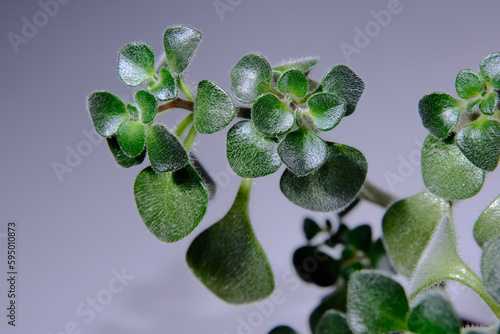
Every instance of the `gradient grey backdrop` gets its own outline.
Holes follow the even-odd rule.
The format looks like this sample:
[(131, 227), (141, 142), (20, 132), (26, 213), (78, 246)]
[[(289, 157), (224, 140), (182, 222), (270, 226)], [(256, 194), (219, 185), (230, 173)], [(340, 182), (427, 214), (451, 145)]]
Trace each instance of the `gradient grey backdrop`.
[[(318, 55), (322, 60), (310, 75), (319, 80), (329, 67), (347, 61), (340, 49), (341, 42), (353, 44), (356, 26), (362, 29), (373, 19), (371, 12), (386, 9), (390, 1), (231, 1), (235, 6), (220, 19), (211, 1), (92, 1), (74, 0), (60, 7), (59, 12), (15, 53), (7, 37), (9, 31), (20, 35), (24, 16), (30, 20), (41, 8), (36, 1), (3, 0), (0, 5), (1, 128), (0, 233), (5, 233), (7, 221), (18, 222), (19, 275), (18, 326), (14, 329), (6, 325), (5, 240), (0, 240), (0, 333), (61, 333), (68, 322), (75, 321), (84, 333), (112, 334), (203, 333), (237, 333), (239, 319), (247, 319), (259, 309), (254, 305), (233, 307), (217, 299), (194, 278), (184, 261), (185, 251), (194, 237), (221, 217), (230, 206), (238, 186), (238, 177), (231, 177), (228, 186), (220, 188), (200, 226), (185, 240), (169, 245), (157, 241), (145, 228), (136, 210), (132, 191), (134, 179), (141, 167), (128, 170), (117, 168), (104, 142), (93, 146), (90, 154), (59, 182), (51, 166), (55, 161), (64, 163), (68, 147), (73, 150), (87, 138), (81, 132), (93, 129), (85, 105), (87, 95), (95, 90), (110, 90), (130, 103), (134, 91), (120, 81), (115, 70), (117, 51), (128, 42), (143, 41), (151, 45), (159, 58), (162, 52), (162, 33), (167, 26), (178, 24), (192, 25), (205, 34), (187, 74), (189, 84), (210, 78), (229, 91), (229, 70), (247, 52), (261, 52), (275, 65), (285, 58)], [(440, 90), (454, 94), (454, 78), (461, 68), (476, 68), (484, 55), (499, 50), (498, 25), (499, 1), (419, 1), (401, 0), (402, 11), (348, 63), (365, 81), (367, 87), (356, 112), (324, 137), (359, 148), (369, 160), (369, 179), (388, 190), (385, 173), (397, 173), (401, 159), (408, 159), (427, 134), (418, 116), (417, 102), (425, 93)], [(331, 216), (312, 213), (294, 206), (279, 191), (278, 174), (255, 181), (251, 204), (254, 227), (271, 261), (279, 289), (285, 298), (253, 333), (265, 333), (275, 325), (286, 323), (307, 334), (307, 316), (327, 291), (303, 284), (298, 288), (281, 278), (291, 271), (291, 252), (302, 243), (301, 224), (305, 216), (322, 218)], [(499, 176), (492, 173), (480, 195), (456, 207), (460, 252), (477, 272), (480, 254), (471, 234), (474, 221), (482, 210), (498, 193)], [(106, 287), (114, 269), (136, 276), (89, 324), (76, 313), (77, 306)], [(224, 133), (198, 137), (194, 148), (211, 175), (222, 175), (227, 168)], [(491, 320), (489, 310), (471, 293), (455, 288), (457, 308), (470, 319), (487, 322)], [(348, 219), (350, 224), (371, 221), (378, 232), (383, 211), (369, 204), (365, 204)], [(425, 189), (418, 169), (394, 187), (394, 194), (401, 198)], [(161, 119), (171, 127), (186, 112), (174, 111)]]

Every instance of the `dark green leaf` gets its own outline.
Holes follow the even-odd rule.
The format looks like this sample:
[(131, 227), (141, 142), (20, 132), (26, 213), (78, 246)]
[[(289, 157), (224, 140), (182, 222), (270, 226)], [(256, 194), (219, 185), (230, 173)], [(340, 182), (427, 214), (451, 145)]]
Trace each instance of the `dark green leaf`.
[(135, 100), (140, 113), (140, 121), (144, 124), (148, 124), (153, 121), (156, 115), (158, 107), (158, 103), (155, 96), (144, 90), (138, 90), (135, 95)]
[(452, 200), (458, 200), (470, 198), (478, 193), (481, 189), (484, 182), (484, 171), (477, 167), (471, 162), (466, 157), (453, 142), (444, 142), (432, 136), (428, 136), (424, 143), (422, 151), (422, 174), (424, 182), (428, 190), (438, 196)]
[(372, 242), (372, 231), (370, 225), (360, 225), (352, 230), (348, 233), (347, 237), (349, 244), (366, 253), (370, 250)]
[(319, 130), (326, 131), (330, 130), (337, 126), (345, 115), (346, 109), (345, 101), (335, 95), (328, 93), (318, 93), (309, 98), (308, 102), (309, 112), (314, 124)]
[(96, 132), (103, 137), (109, 137), (114, 134), (115, 134), (121, 122), (130, 118), (125, 105), (117, 96), (105, 91), (99, 91), (91, 94), (88, 98), (87, 107), (91, 116)]
[(311, 172), (316, 169), (324, 163), (328, 153), (328, 146), (322, 139), (306, 128), (302, 127), (286, 135), (278, 147), (278, 152), (282, 161), (292, 173), (298, 176), (303, 176)]
[(210, 134), (221, 130), (229, 124), (234, 118), (236, 114), (236, 109), (232, 98), (221, 88), (214, 83), (207, 80), (199, 81), (195, 106), (195, 112), (194, 116), (195, 120), (195, 125), (198, 132), (204, 134)]
[(118, 142), (123, 152), (128, 156), (132, 158), (136, 157), (144, 150), (146, 142), (146, 127), (138, 121), (124, 121), (119, 126), (116, 134)]
[(341, 98), (346, 101), (346, 112), (345, 116), (351, 115), (355, 110), (358, 102), (364, 90), (365, 85), (361, 78), (348, 67), (344, 65), (335, 65), (324, 77), (321, 84), (321, 88), (323, 92), (331, 93)]
[(487, 292), (496, 302), (496, 303), (500, 304), (500, 235), (497, 235), (489, 240), (483, 247), (483, 254), (481, 264), (481, 269), (483, 281)]
[(380, 238), (374, 243), (373, 243), (368, 255), (370, 260), (371, 266), (372, 268), (381, 270), (395, 274), (396, 272), (391, 262), (383, 244), (382, 238)]
[(307, 218), (305, 218), (303, 226), (303, 230), (307, 240), (313, 239), (320, 231), (321, 233), (321, 229), (316, 222), (311, 219)]
[(282, 74), (278, 81), (278, 88), (282, 93), (287, 94), (292, 94), (297, 97), (303, 97), (307, 94), (308, 88), (308, 81), (305, 75), (300, 71), (296, 69), (290, 69)]
[(177, 91), (177, 86), (176, 82), (174, 78), (167, 68), (163, 67), (159, 73), (159, 77), (158, 81), (154, 82), (149, 82), (147, 86), (151, 93), (157, 98), (162, 101), (166, 101), (173, 100), (177, 95), (178, 89)]
[(122, 167), (127, 168), (141, 164), (144, 161), (146, 153), (146, 149), (143, 150), (141, 154), (133, 158), (128, 157), (121, 149), (116, 136), (106, 138), (108, 146), (114, 157), (117, 163)]
[(294, 61), (294, 60), (284, 63), (281, 65), (274, 67), (273, 70), (282, 73), (286, 72), (287, 70), (294, 69), (298, 70), (302, 72), (307, 72), (317, 63), (318, 59), (316, 58), (305, 58), (307, 59), (303, 59)]
[(408, 302), (403, 287), (389, 276), (381, 272), (363, 270), (352, 274), (348, 285), (347, 314), (349, 325), (353, 332), (357, 334), (376, 334), (407, 330), (406, 317), (409, 311)]
[(436, 92), (424, 96), (419, 102), (418, 109), (419, 107), (419, 113), (424, 126), (428, 129), (430, 133), (439, 138), (444, 138), (448, 137), (453, 129), (457, 124), (462, 110), (465, 106), (464, 103), (445, 93)]
[(314, 334), (352, 334), (352, 331), (350, 329), (345, 316), (337, 311), (331, 310), (324, 314), (320, 320), (317, 328)]
[(267, 60), (261, 55), (251, 53), (242, 57), (231, 71), (231, 89), (235, 98), (244, 103), (252, 103), (261, 95), (271, 90), (271, 82), (272, 70)]
[(234, 204), (228, 213), (218, 222), (200, 234), (189, 247), (186, 257), (189, 266), (204, 285), (220, 298), (229, 303), (240, 304), (254, 302), (270, 295), (274, 288), (274, 280), (272, 271), (267, 258), (254, 233), (250, 223), (248, 205), (252, 180), (243, 180)]
[(278, 144), (275, 140), (267, 138), (258, 133), (253, 125), (252, 121), (242, 121), (237, 123), (228, 131), (227, 138), (227, 157), (230, 165), (234, 172), (241, 177), (253, 178), (265, 176), (276, 172), (282, 164), (279, 156), (277, 152)]
[(328, 255), (320, 251), (317, 247), (311, 246), (305, 246), (295, 250), (293, 257), (293, 263), (296, 270), (299, 275), (304, 281), (325, 287), (333, 285), (337, 280), (340, 269), (340, 262), (332, 258)]
[(483, 98), (479, 104), (479, 109), (483, 114), (488, 115), (492, 115), (496, 112), (498, 103), (498, 94), (495, 92), (491, 92)]
[(163, 40), (165, 52), (170, 70), (176, 74), (182, 73), (186, 68), (191, 60), (198, 45), (202, 37), (201, 31), (185, 26), (176, 26), (174, 27), (170, 27), (166, 29)]
[(449, 202), (428, 192), (423, 192), (406, 199), (401, 200), (393, 204), (384, 215), (382, 225), (384, 242), (393, 264), (396, 270), (407, 277), (411, 276), (417, 263), (437, 226), (444, 216), (451, 214), (451, 208)]
[(285, 170), (280, 181), (280, 188), (283, 193), (289, 200), (298, 205), (309, 210), (325, 212), (341, 210), (346, 207), (354, 200), (365, 181), (367, 170), (367, 163), (365, 158), (362, 153), (355, 149), (345, 145), (333, 143), (328, 143), (329, 149), (328, 155), (324, 164), (317, 170), (303, 177), (298, 177), (288, 170)]
[(460, 318), (455, 311), (451, 303), (443, 292), (436, 290), (430, 290), (424, 294), (419, 298), (417, 303), (411, 311), (408, 320), (409, 329), (413, 332), (417, 333), (434, 334), (460, 334), (460, 326), (461, 328)]
[(195, 227), (199, 224), (205, 213), (208, 203), (208, 196), (202, 180), (193, 168), (189, 164), (188, 166), (174, 172), (156, 173), (149, 167), (145, 169), (137, 176), (134, 187), (135, 198), (139, 213), (148, 229), (160, 240), (166, 242), (175, 242), (189, 235)]
[(296, 331), (291, 328), (287, 326), (279, 326), (274, 328), (267, 334), (298, 334)]
[(160, 124), (156, 124), (149, 128), (149, 132), (147, 138), (147, 145), (149, 160), (154, 171), (159, 172), (171, 172), (185, 167), (189, 162), (188, 154), (176, 136), (170, 133), (166, 127)]
[(485, 81), (493, 87), (491, 88), (500, 89), (500, 53), (494, 53), (485, 57), (480, 63), (480, 72)]
[(360, 262), (354, 262), (346, 265), (342, 268), (342, 275), (345, 281), (348, 282), (350, 277), (354, 272), (359, 271), (365, 268), (365, 266)]
[(126, 45), (119, 51), (118, 58), (118, 72), (121, 79), (127, 85), (134, 87), (139, 85), (145, 81), (145, 80), (153, 78), (154, 74), (154, 53), (150, 46), (142, 43), (131, 43)]
[(463, 127), (456, 137), (456, 142), (462, 153), (476, 166), (486, 171), (492, 171), (496, 169), (500, 158), (500, 123), (496, 121), (481, 117), (477, 120)]
[(317, 306), (311, 314), (309, 319), (309, 323), (311, 331), (314, 332), (316, 329), (322, 316), (329, 310), (333, 309), (342, 312), (346, 312), (347, 287), (343, 282), (331, 293), (322, 299), (321, 303)]
[(294, 125), (294, 116), (288, 105), (284, 102), (280, 100), (273, 94), (265, 94), (256, 100), (252, 107), (252, 120), (257, 131), (268, 137), (276, 137), (281, 136), (289, 132)]
[(465, 99), (469, 99), (480, 94), (483, 90), (485, 86), (485, 83), (483, 79), (479, 74), (472, 70), (468, 69), (459, 72), (457, 76), (455, 85), (457, 93), (461, 98)]
[(341, 223), (340, 223), (338, 228), (335, 234), (332, 234), (330, 238), (326, 243), (329, 247), (334, 247), (338, 244), (348, 245), (348, 241), (347, 237), (350, 230), (345, 224)]
[(476, 222), (474, 226), (474, 237), (479, 246), (483, 247), (485, 243), (493, 237), (500, 235), (500, 195), (485, 209)]

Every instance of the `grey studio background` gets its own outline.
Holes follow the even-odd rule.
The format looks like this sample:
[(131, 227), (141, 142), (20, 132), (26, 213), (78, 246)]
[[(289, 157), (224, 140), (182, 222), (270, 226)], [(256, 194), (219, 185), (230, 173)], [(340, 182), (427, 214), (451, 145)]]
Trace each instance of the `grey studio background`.
[[(341, 62), (350, 65), (367, 84), (357, 111), (324, 137), (359, 148), (369, 160), (369, 180), (402, 198), (424, 190), (417, 160), (420, 146), (427, 133), (418, 116), (417, 103), (424, 94), (440, 90), (454, 94), (454, 77), (463, 68), (477, 69), (483, 56), (500, 50), (497, 25), (500, 3), (495, 1), (321, 1), (256, 1), (244, 0), (188, 1), (107, 1), (60, 0), (58, 11), (50, 16), (38, 14), (43, 8), (36, 0), (24, 1), (3, 0), (0, 5), (0, 69), (2, 118), (0, 124), (1, 159), (0, 188), (0, 333), (104, 333), (108, 334), (211, 333), (265, 333), (278, 324), (288, 324), (305, 334), (309, 332), (307, 323), (310, 312), (329, 290), (297, 283), (290, 260), (293, 250), (304, 242), (301, 230), (303, 217), (309, 216), (321, 220), (332, 215), (308, 212), (288, 202), (279, 189), (279, 173), (253, 182), (251, 214), (256, 233), (271, 261), (281, 297), (269, 307), (269, 302), (233, 307), (216, 298), (195, 279), (184, 262), (185, 252), (193, 238), (224, 215), (230, 207), (240, 180), (230, 174), (224, 150), (226, 130), (213, 136), (198, 136), (193, 150), (219, 183), (218, 192), (199, 227), (187, 238), (169, 246), (158, 241), (144, 226), (135, 207), (132, 185), (140, 167), (127, 170), (117, 167), (104, 142), (89, 139), (86, 133), (94, 133), (86, 107), (86, 98), (93, 90), (109, 90), (130, 103), (135, 90), (123, 85), (116, 72), (116, 52), (129, 41), (144, 41), (154, 48), (157, 58), (162, 54), (162, 35), (167, 25), (184, 24), (200, 29), (205, 36), (185, 76), (190, 85), (207, 78), (230, 90), (229, 72), (239, 58), (249, 52), (261, 52), (275, 65), (284, 59), (315, 55), (322, 59), (310, 75), (319, 80), (330, 67)], [(480, 252), (472, 237), (472, 225), (482, 210), (498, 195), (499, 173), (490, 174), (481, 194), (457, 206), (456, 217), (460, 254), (479, 273)], [(8, 221), (18, 222), (18, 291), (16, 328), (7, 325), (6, 243), (5, 235)], [(492, 314), (472, 292), (451, 283), (450, 293), (463, 317), (488, 323)], [(383, 210), (365, 203), (348, 220), (350, 225), (371, 221), (379, 234)], [(87, 301), (107, 289), (112, 278), (126, 273), (120, 284), (115, 284), (109, 303), (92, 312)], [(68, 152), (78, 149), (86, 154), (72, 160), (71, 171), (58, 176), (53, 170), (54, 162), (65, 164)], [(397, 8), (385, 25), (375, 24), (374, 13), (392, 7)], [(364, 44), (355, 44), (357, 31), (371, 25), (372, 35)], [(171, 128), (186, 112), (178, 110), (161, 117)], [(27, 37), (23, 34), (23, 25), (36, 19), (40, 26)], [(14, 47), (9, 38), (13, 33), (24, 37), (23, 42)], [(357, 52), (342, 52), (346, 45), (357, 46)], [(388, 181), (389, 174), (401, 176), (396, 183)]]

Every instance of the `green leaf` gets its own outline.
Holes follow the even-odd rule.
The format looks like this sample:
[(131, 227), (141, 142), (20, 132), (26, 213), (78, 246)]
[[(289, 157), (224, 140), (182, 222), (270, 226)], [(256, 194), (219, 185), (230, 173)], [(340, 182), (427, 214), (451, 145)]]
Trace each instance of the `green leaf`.
[(457, 124), (460, 116), (461, 110), (465, 107), (464, 103), (445, 93), (435, 92), (424, 96), (422, 99), (420, 99), (418, 107), (420, 116), (424, 126), (428, 129), (430, 133), (439, 138), (444, 138), (448, 137), (453, 129)]
[(487, 327), (472, 327), (462, 328), (461, 333), (462, 334), (500, 334), (500, 331), (497, 324), (493, 326)]
[(194, 116), (195, 120), (195, 125), (198, 132), (204, 134), (210, 134), (221, 130), (229, 124), (234, 118), (236, 114), (236, 109), (232, 98), (224, 90), (214, 83), (207, 80), (199, 81), (195, 106), (195, 112)]
[(293, 262), (295, 269), (302, 280), (324, 287), (331, 286), (337, 281), (340, 270), (340, 262), (332, 258), (328, 254), (321, 252), (316, 246), (304, 246), (296, 250), (293, 255)]
[(328, 212), (341, 210), (349, 205), (356, 197), (365, 181), (367, 170), (367, 163), (365, 158), (362, 153), (355, 149), (345, 145), (333, 143), (327, 143), (329, 147), (327, 159), (323, 165), (318, 169), (307, 175), (299, 178), (287, 169), (283, 174), (280, 181), (280, 188), (284, 195), (292, 202), (304, 208), (315, 211)]
[(149, 167), (140, 172), (135, 181), (134, 190), (136, 204), (142, 219), (150, 232), (160, 240), (168, 243), (177, 241), (189, 235), (202, 219), (207, 208), (208, 202), (208, 195), (202, 180), (196, 172), (190, 165), (186, 165), (185, 167), (174, 172), (156, 173)]
[(321, 233), (321, 229), (316, 222), (311, 219), (307, 218), (305, 218), (303, 226), (303, 230), (307, 240), (313, 239), (320, 231)]
[(162, 67), (159, 73), (159, 77), (158, 81), (154, 82), (149, 82), (147, 86), (151, 93), (158, 99), (162, 101), (167, 101), (175, 99), (177, 97), (178, 89), (175, 79), (166, 67)]
[(370, 225), (360, 225), (348, 232), (347, 239), (349, 244), (366, 253), (370, 250), (372, 243), (372, 231)]
[(140, 112), (140, 121), (144, 124), (148, 124), (153, 121), (156, 115), (158, 107), (158, 103), (155, 96), (144, 90), (138, 90), (135, 95), (135, 100), (137, 105)]
[(314, 309), (310, 316), (309, 321), (309, 325), (312, 332), (315, 331), (323, 315), (329, 310), (334, 309), (341, 312), (346, 312), (347, 288), (344, 282), (340, 284), (340, 285), (336, 287), (334, 291), (322, 299), (321, 303)]
[(339, 312), (334, 310), (330, 310), (324, 314), (320, 320), (317, 328), (314, 334), (352, 334), (352, 331), (350, 329), (345, 316)]
[(249, 217), (248, 204), (252, 179), (247, 179), (242, 182), (235, 201), (229, 212), (218, 222), (197, 236), (188, 249), (186, 257), (188, 265), (200, 281), (216, 295), (228, 303), (239, 304), (254, 302), (269, 296), (274, 289), (274, 278), (269, 262), (252, 229)]
[(467, 69), (459, 72), (457, 76), (455, 85), (457, 93), (461, 98), (465, 99), (469, 99), (482, 93), (485, 87), (485, 83), (483, 78), (479, 74), (472, 70)]
[(147, 138), (147, 146), (149, 158), (152, 167), (155, 172), (172, 172), (180, 169), (186, 166), (189, 162), (188, 154), (176, 136), (170, 133), (166, 127), (160, 124), (156, 124), (149, 128), (149, 132)]
[(144, 161), (146, 153), (146, 149), (143, 150), (141, 154), (133, 158), (128, 157), (121, 149), (116, 136), (106, 138), (108, 146), (116, 161), (121, 167), (127, 168), (141, 164)]
[(451, 303), (443, 292), (435, 289), (427, 292), (417, 301), (417, 303), (411, 311), (408, 318), (408, 325), (410, 330), (415, 333), (436, 334), (460, 334), (461, 322), (460, 318), (455, 311)]
[(471, 100), (467, 102), (465, 109), (467, 112), (472, 113), (476, 108), (482, 100), (479, 96), (478, 98), (471, 99)]
[(309, 113), (315, 126), (322, 131), (327, 131), (332, 129), (338, 125), (346, 113), (346, 104), (343, 99), (329, 93), (318, 93), (310, 97), (308, 101)]
[(479, 104), (479, 109), (483, 114), (488, 115), (492, 115), (496, 112), (498, 103), (498, 96), (497, 92), (491, 92), (483, 98)]
[(130, 118), (125, 105), (117, 96), (105, 91), (99, 91), (91, 94), (88, 98), (87, 107), (92, 119), (95, 130), (100, 135), (104, 137), (109, 137), (114, 134), (115, 134), (121, 122)]
[(273, 70), (277, 72), (282, 73), (286, 72), (288, 70), (293, 69), (298, 70), (302, 72), (307, 72), (318, 62), (318, 58), (306, 58), (304, 59), (298, 60), (294, 61), (294, 60), (287, 62), (286, 62), (281, 65), (274, 67)]
[(483, 280), (486, 290), (491, 297), (496, 301), (496, 303), (500, 304), (500, 235), (497, 235), (489, 240), (483, 247), (483, 254), (481, 264), (481, 271)]
[(485, 209), (479, 217), (475, 224), (473, 229), (474, 237), (479, 246), (482, 247), (492, 238), (500, 235), (500, 195)]
[(324, 77), (321, 84), (321, 88), (323, 92), (331, 93), (341, 98), (346, 101), (346, 112), (345, 116), (351, 115), (355, 110), (358, 102), (364, 90), (365, 85), (361, 78), (348, 67), (344, 65), (335, 65)]
[(288, 105), (284, 102), (280, 100), (273, 94), (265, 94), (256, 100), (252, 107), (252, 120), (257, 131), (268, 137), (276, 137), (281, 136), (289, 132), (294, 127), (294, 116)]
[(231, 71), (231, 90), (234, 97), (243, 103), (252, 103), (261, 95), (270, 91), (272, 87), (271, 86), (272, 69), (267, 60), (261, 55), (250, 53), (241, 58)]
[(126, 109), (129, 115), (134, 118), (137, 119), (139, 118), (139, 112), (136, 106), (135, 106), (131, 104), (127, 104), (126, 107)]
[(278, 88), (282, 93), (287, 94), (292, 94), (297, 97), (303, 97), (307, 94), (308, 88), (308, 81), (305, 75), (300, 71), (296, 69), (290, 69), (283, 73), (280, 77), (278, 81)]
[(116, 134), (118, 142), (123, 152), (128, 156), (132, 158), (137, 156), (142, 153), (145, 147), (146, 141), (146, 127), (138, 121), (125, 121), (120, 124)]
[(145, 80), (153, 78), (154, 74), (154, 53), (151, 47), (142, 43), (129, 43), (120, 50), (118, 56), (118, 71), (120, 79), (126, 84), (133, 87), (137, 86), (144, 82)]
[(278, 147), (278, 154), (283, 162), (291, 172), (297, 176), (303, 176), (313, 171), (322, 165), (326, 160), (328, 153), (328, 146), (322, 139), (306, 128), (300, 128), (288, 134), (287, 134)]
[(428, 192), (423, 192), (406, 199), (401, 200), (391, 205), (385, 214), (382, 221), (383, 239), (386, 248), (396, 271), (410, 278), (416, 265), (438, 224), (445, 215), (451, 215), (451, 207), (449, 202)]
[(176, 26), (167, 28), (164, 34), (163, 40), (166, 57), (171, 72), (178, 74), (182, 73), (186, 68), (190, 62), (199, 43), (202, 37), (201, 31), (185, 26)]
[(227, 138), (227, 157), (230, 165), (234, 172), (241, 177), (253, 178), (265, 176), (276, 172), (282, 164), (277, 151), (278, 144), (275, 140), (267, 138), (258, 133), (253, 125), (252, 121), (242, 121), (237, 123), (228, 131)]
[(279, 326), (274, 328), (267, 334), (298, 334), (296, 331), (291, 328), (287, 326)]
[(500, 53), (494, 53), (485, 57), (480, 63), (480, 72), (482, 76), (488, 84), (490, 84), (492, 88), (496, 89), (500, 89)]
[(491, 171), (495, 170), (499, 162), (500, 156), (500, 123), (496, 121), (481, 117), (477, 120), (463, 127), (456, 137), (456, 142), (462, 153), (476, 166), (486, 171)]
[(484, 171), (477, 167), (471, 162), (466, 157), (452, 141), (444, 142), (432, 136), (428, 136), (424, 143), (422, 151), (422, 176), (427, 189), (436, 195), (451, 200), (458, 200), (470, 198), (478, 193), (481, 189), (484, 182)]
[(353, 332), (357, 334), (376, 334), (407, 330), (406, 316), (409, 310), (408, 302), (403, 287), (384, 272), (372, 271), (364, 270), (353, 273), (350, 279), (348, 287), (347, 304), (347, 316), (349, 325)]

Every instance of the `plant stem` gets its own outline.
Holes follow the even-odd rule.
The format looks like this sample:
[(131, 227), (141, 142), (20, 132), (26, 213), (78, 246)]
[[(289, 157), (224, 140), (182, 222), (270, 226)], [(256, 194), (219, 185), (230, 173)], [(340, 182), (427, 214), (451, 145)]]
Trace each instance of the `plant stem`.
[(251, 187), (253, 182), (253, 178), (242, 178), (240, 184), (240, 185), (237, 196), (235, 200), (235, 204), (237, 201), (240, 202), (246, 203), (247, 211), (248, 209), (248, 204), (250, 195)]
[(364, 199), (380, 206), (387, 209), (390, 205), (396, 201), (396, 198), (391, 195), (368, 181), (366, 181), (363, 186), (360, 192), (359, 196)]
[(190, 101), (186, 101), (186, 100), (180, 98), (176, 98), (176, 99), (170, 101), (164, 104), (159, 106), (157, 110), (158, 114), (165, 112), (171, 109), (178, 108), (185, 109), (191, 111), (195, 110), (194, 109), (194, 103)]
[(195, 101), (195, 97), (185, 80), (182, 75), (179, 75), (178, 80), (178, 84), (179, 88), (185, 96), (187, 100), (193, 102)]
[(189, 151), (191, 146), (193, 143), (197, 134), (197, 132), (195, 126), (193, 125), (187, 135), (183, 143), (184, 147), (185, 147), (186, 151)]
[(184, 132), (187, 127), (193, 122), (194, 115), (195, 114), (191, 113), (181, 121), (178, 125), (175, 131), (175, 135), (180, 138)]

